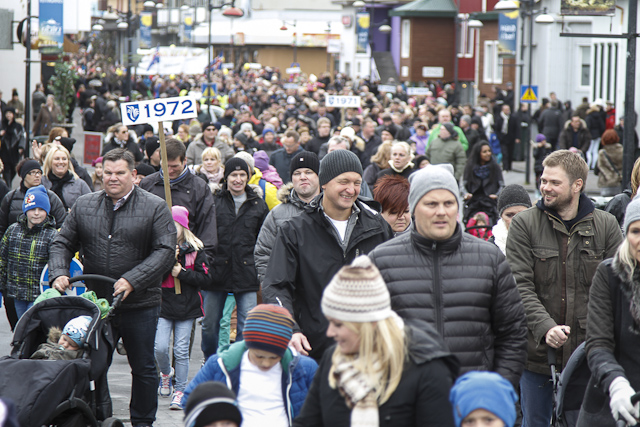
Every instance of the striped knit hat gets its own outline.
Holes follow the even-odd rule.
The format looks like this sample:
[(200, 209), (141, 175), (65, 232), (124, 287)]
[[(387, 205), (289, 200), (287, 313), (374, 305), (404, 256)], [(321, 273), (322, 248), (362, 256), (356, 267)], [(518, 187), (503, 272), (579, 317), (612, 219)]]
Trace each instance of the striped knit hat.
[(342, 267), (324, 290), (321, 306), (324, 316), (342, 321), (355, 322), (368, 322), (384, 320), (392, 315), (389, 291), (378, 269), (371, 261), (368, 256), (364, 255), (355, 259), (352, 264)]
[(248, 348), (258, 349), (270, 352), (282, 357), (284, 354), (292, 335), (292, 330), (294, 323), (287, 309), (275, 305), (261, 304), (254, 308), (248, 313), (243, 330), (243, 335), (245, 343)]

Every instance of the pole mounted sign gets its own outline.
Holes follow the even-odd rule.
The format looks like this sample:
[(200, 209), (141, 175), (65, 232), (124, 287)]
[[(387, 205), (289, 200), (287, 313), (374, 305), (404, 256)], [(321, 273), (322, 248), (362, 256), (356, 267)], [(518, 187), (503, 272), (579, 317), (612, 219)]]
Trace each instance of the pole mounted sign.
[[(121, 103), (121, 112), (122, 120), (125, 125), (130, 125), (145, 124), (154, 122), (158, 123), (161, 154), (161, 164), (163, 177), (165, 196), (165, 200), (170, 210), (172, 205), (167, 158), (163, 121), (170, 121), (184, 119), (197, 118), (196, 101), (195, 96), (187, 96), (185, 97), (177, 97), (125, 103)], [(175, 289), (176, 294), (181, 294), (181, 289), (180, 281), (174, 277)]]

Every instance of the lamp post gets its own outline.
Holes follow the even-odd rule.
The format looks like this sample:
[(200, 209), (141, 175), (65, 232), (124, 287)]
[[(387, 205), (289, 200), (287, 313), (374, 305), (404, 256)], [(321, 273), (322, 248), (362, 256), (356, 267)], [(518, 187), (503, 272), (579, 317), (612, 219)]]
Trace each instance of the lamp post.
[(297, 63), (297, 20), (294, 20), (293, 23), (289, 23), (283, 20), (283, 24), (280, 28), (281, 31), (285, 31), (288, 30), (287, 26), (285, 25), (292, 25), (294, 30), (293, 37), (293, 63)]
[(454, 73), (454, 99), (456, 103), (459, 103), (458, 97), (459, 93), (459, 61), (460, 53), (464, 54), (463, 48), (459, 53), (460, 47), (460, 43), (459, 32), (463, 29), (462, 24), (467, 23), (467, 28), (474, 30), (478, 30), (483, 27), (483, 23), (477, 19), (473, 19), (474, 15), (472, 14), (463, 14), (457, 13), (454, 19), (455, 28), (454, 41), (455, 48)]
[[(521, 9), (513, 0), (501, 0), (495, 5), (494, 10), (504, 13), (508, 13), (518, 10), (519, 14), (522, 19), (527, 18), (529, 27), (528, 36), (529, 45), (528, 46), (528, 73), (527, 86), (531, 89), (532, 81), (533, 57), (532, 46), (533, 48), (533, 32), (534, 16), (536, 23), (545, 24), (553, 24), (554, 18), (548, 13), (546, 8), (539, 10), (534, 10), (535, 0), (520, 0)], [(528, 143), (531, 137), (531, 131), (530, 126), (527, 126), (525, 134), (522, 139), (527, 144), (525, 150), (525, 185), (530, 183), (531, 150)], [(521, 69), (521, 85), (522, 83), (522, 67)], [(521, 43), (521, 49), (525, 44)], [(523, 33), (521, 37), (525, 37)]]

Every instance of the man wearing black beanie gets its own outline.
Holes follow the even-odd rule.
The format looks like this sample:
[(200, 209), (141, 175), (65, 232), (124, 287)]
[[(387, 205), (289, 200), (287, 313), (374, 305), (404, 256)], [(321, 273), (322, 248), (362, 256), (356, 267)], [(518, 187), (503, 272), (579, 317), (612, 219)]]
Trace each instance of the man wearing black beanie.
[(322, 292), (336, 272), (344, 265), (350, 263), (359, 255), (368, 253), (378, 245), (392, 237), (392, 232), (388, 224), (379, 213), (379, 204), (359, 198), (363, 169), (359, 159), (352, 151), (338, 150), (325, 155), (320, 165), (318, 177), (323, 193), (311, 201), (300, 215), (292, 218), (281, 225), (270, 256), (263, 283), (263, 302), (281, 305), (290, 311), (297, 323), (291, 343), (299, 352), (319, 360), (325, 350), (333, 344), (333, 340), (325, 335), (328, 323), (324, 317), (315, 315), (319, 312)]

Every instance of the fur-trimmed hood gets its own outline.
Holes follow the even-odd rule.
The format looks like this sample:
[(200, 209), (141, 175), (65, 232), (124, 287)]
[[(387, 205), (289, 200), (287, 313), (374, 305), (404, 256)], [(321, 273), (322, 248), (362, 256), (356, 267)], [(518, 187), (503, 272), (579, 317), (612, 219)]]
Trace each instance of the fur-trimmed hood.
[(48, 341), (53, 344), (57, 344), (59, 341), (62, 334), (62, 330), (59, 328), (54, 326), (49, 329), (48, 337)]
[(291, 192), (293, 189), (293, 184), (294, 183), (290, 182), (281, 187), (277, 192), (277, 197), (280, 202), (284, 204), (292, 202), (291, 201)]

